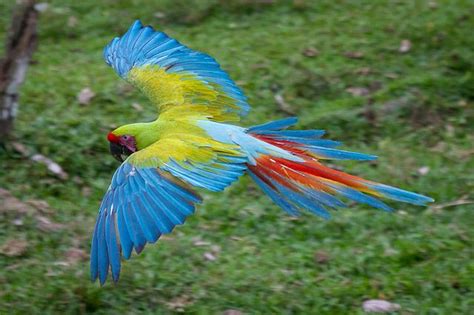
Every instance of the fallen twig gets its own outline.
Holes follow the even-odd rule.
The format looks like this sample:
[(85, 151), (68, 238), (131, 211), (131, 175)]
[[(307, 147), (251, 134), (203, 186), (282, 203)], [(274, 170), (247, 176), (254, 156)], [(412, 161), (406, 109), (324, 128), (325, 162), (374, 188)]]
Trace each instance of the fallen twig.
[(438, 210), (446, 208), (451, 207), (462, 205), (470, 204), (474, 204), (474, 200), (472, 200), (466, 199), (466, 196), (464, 196), (459, 199), (454, 201), (449, 202), (435, 205), (431, 206), (430, 208), (434, 210)]
[(281, 94), (278, 93), (274, 95), (275, 102), (277, 103), (279, 109), (286, 114), (295, 115), (295, 112), (291, 106), (286, 102)]

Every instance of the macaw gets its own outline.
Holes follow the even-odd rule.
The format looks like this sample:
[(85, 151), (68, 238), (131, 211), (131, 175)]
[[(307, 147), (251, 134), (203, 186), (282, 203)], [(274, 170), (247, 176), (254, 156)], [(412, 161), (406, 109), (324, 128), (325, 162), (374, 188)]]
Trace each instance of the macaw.
[(324, 135), (324, 130), (286, 130), (297, 122), (297, 118), (291, 117), (247, 128), (233, 124), (249, 112), (249, 105), (242, 91), (209, 55), (195, 51), (149, 26), (145, 26), (137, 19), (122, 37), (115, 37), (104, 49), (105, 62), (121, 77), (141, 90), (157, 108), (159, 114), (157, 119), (151, 122), (127, 124), (107, 133), (111, 154), (121, 162), (101, 203), (93, 235), (90, 259), (91, 278), (104, 284), (110, 268), (114, 282), (118, 281), (121, 267), (121, 257), (129, 259), (134, 248), (138, 255), (148, 243), (155, 243), (162, 234), (170, 233), (176, 225), (181, 225), (203, 199), (191, 187), (217, 192), (224, 190), (246, 172), (269, 198), (290, 215), (297, 215), (304, 209), (324, 218), (329, 218), (328, 208), (345, 207), (340, 197), (387, 211), (392, 209), (377, 198), (381, 197), (416, 205), (423, 205), (434, 200), (422, 195), (360, 178), (325, 166), (322, 160), (374, 160), (376, 156), (336, 149), (340, 142), (320, 138)]

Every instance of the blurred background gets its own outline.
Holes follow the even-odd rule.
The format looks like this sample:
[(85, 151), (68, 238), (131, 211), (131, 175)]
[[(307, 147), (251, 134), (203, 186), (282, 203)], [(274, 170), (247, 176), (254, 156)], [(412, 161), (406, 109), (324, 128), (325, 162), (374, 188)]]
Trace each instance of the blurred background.
[[(14, 127), (0, 149), (0, 313), (36, 314), (59, 313), (167, 313), (180, 312), (206, 314), (364, 314), (363, 301), (379, 299), (398, 304), (400, 314), (469, 314), (474, 308), (473, 200), (474, 176), (474, 5), (472, 1), (389, 1), (233, 0), (93, 1), (51, 0), (37, 3), (37, 47), (31, 57), (24, 82), (19, 91), (19, 108)], [(103, 286), (90, 282), (88, 261), (90, 241), (99, 203), (118, 164), (109, 154), (105, 133), (122, 124), (154, 119), (155, 111), (147, 99), (120, 79), (102, 60), (102, 49), (112, 38), (122, 34), (137, 17), (189, 46), (214, 56), (248, 96), (253, 109), (242, 124), (247, 126), (293, 115), (301, 117), (297, 129), (311, 128), (328, 130), (328, 138), (344, 141), (344, 148), (379, 155), (377, 162), (346, 162), (331, 165), (365, 177), (433, 197), (437, 202), (426, 208), (391, 203), (398, 211), (392, 214), (357, 205), (335, 212), (329, 222), (307, 214), (295, 220), (274, 206), (246, 176), (221, 194), (202, 192), (205, 202), (185, 224), (123, 265), (120, 283)], [(2, 0), (0, 4), (0, 56), (5, 55), (16, 1)]]

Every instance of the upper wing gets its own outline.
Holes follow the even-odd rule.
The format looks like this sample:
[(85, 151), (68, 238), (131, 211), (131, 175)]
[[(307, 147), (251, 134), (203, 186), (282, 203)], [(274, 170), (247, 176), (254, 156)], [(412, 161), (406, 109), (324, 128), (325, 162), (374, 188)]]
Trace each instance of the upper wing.
[(137, 253), (141, 252), (147, 242), (152, 244), (163, 234), (171, 232), (175, 225), (182, 224), (187, 216), (194, 212), (194, 204), (202, 200), (187, 188), (186, 183), (214, 191), (222, 190), (242, 175), (246, 167), (246, 159), (235, 146), (225, 144), (197, 135), (183, 135), (176, 133), (162, 139), (150, 146), (131, 155), (117, 170), (101, 204), (93, 236), (91, 251), (91, 274), (92, 280), (99, 278), (101, 284), (105, 283), (110, 265), (114, 282), (119, 279), (121, 255), (126, 259), (130, 257), (133, 247)]
[(196, 115), (220, 122), (237, 121), (248, 112), (249, 106), (242, 92), (213, 58), (205, 54), (191, 50), (177, 41), (169, 37), (165, 33), (156, 31), (150, 26), (144, 27), (138, 19), (123, 36), (114, 38), (106, 47), (104, 51), (104, 57), (106, 61), (120, 76), (141, 89), (152, 101), (158, 108), (160, 113), (168, 111), (178, 111), (180, 115)]

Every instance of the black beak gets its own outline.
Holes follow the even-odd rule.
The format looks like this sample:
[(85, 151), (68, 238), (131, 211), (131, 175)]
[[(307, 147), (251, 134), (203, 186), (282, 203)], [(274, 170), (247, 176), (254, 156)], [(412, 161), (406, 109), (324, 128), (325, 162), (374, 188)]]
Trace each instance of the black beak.
[(124, 155), (128, 157), (131, 153), (134, 153), (124, 146), (121, 145), (113, 142), (110, 142), (110, 152), (113, 157), (120, 162), (123, 162), (124, 160), (123, 155)]

